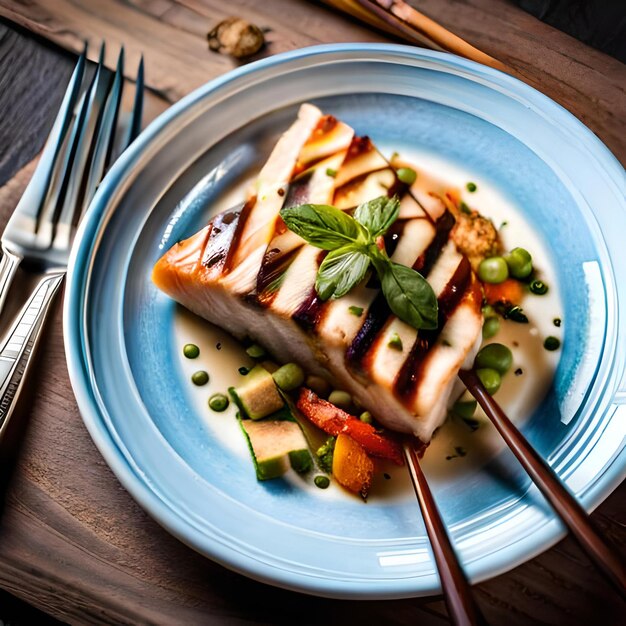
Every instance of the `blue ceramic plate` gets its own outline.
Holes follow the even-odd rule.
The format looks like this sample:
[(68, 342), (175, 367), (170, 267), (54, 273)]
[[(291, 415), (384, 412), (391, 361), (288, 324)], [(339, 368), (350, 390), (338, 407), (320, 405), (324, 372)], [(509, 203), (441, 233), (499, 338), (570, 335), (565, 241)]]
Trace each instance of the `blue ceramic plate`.
[[(521, 211), (548, 248), (558, 278), (565, 320), (563, 348), (552, 389), (524, 424), (524, 432), (590, 511), (610, 493), (624, 475), (626, 294), (624, 171), (603, 144), (568, 112), (528, 86), (504, 74), (454, 56), (400, 46), (380, 45), (337, 45), (311, 48), (273, 57), (229, 73), (194, 92), (159, 117), (124, 154), (105, 179), (81, 228), (72, 255), (65, 308), (65, 337), (71, 380), (84, 421), (98, 448), (125, 487), (156, 520), (185, 543), (227, 567), (272, 584), (319, 595), (348, 598), (396, 598), (437, 593), (439, 583), (417, 507), (411, 498), (372, 499), (367, 505), (355, 499), (328, 497), (281, 480), (259, 485), (248, 460), (213, 435), (206, 417), (194, 403), (174, 335), (175, 305), (156, 290), (150, 282), (150, 267), (168, 246), (206, 224), (213, 200), (221, 198), (255, 168), (302, 101), (313, 101), (381, 144), (419, 150), (462, 167), (490, 185)], [(473, 582), (504, 572), (555, 543), (565, 532), (509, 453), (501, 450), (485, 463), (433, 480), (433, 489), (467, 572)]]

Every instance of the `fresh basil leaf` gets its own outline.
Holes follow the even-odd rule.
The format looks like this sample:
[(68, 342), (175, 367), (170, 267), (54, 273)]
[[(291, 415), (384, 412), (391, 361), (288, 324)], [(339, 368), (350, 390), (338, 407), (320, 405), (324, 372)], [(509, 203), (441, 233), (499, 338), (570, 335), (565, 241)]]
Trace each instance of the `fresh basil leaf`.
[(386, 196), (381, 196), (377, 198), (364, 203), (358, 206), (354, 213), (354, 219), (367, 228), (372, 238), (375, 238), (385, 233), (398, 217), (400, 208), (400, 203), (397, 197), (389, 198)]
[(363, 279), (370, 265), (369, 255), (360, 247), (350, 245), (331, 251), (326, 257), (319, 268), (315, 286), (318, 296), (323, 300), (340, 298), (347, 293)]
[(389, 261), (381, 278), (382, 291), (392, 312), (403, 321), (417, 329), (436, 329), (438, 324), (438, 308), (437, 299), (431, 286), (421, 274), (409, 267)]
[(303, 204), (298, 206), (284, 208), (280, 211), (280, 215), (289, 229), (301, 237), (309, 244), (324, 250), (334, 250), (348, 244), (366, 240), (367, 236), (366, 230), (348, 214), (332, 206), (324, 205)]

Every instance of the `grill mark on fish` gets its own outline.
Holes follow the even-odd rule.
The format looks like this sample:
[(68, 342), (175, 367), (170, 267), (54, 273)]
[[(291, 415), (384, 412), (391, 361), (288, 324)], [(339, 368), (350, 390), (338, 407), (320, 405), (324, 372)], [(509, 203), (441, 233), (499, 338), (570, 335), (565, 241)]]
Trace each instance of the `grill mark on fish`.
[(269, 306), (275, 298), (285, 273), (295, 258), (296, 254), (301, 248), (301, 246), (291, 250), (284, 254), (280, 254), (280, 250), (276, 248), (267, 251), (263, 263), (261, 271), (258, 276), (256, 290), (258, 301), (264, 306)]
[(449, 238), (450, 233), (456, 222), (454, 217), (451, 212), (447, 210), (435, 221), (435, 236), (423, 254), (420, 255), (413, 265), (413, 269), (419, 272), (424, 276), (428, 275), (439, 258), (443, 249)]
[(256, 196), (247, 199), (237, 216), (236, 222), (233, 218), (234, 229), (228, 245), (224, 250), (224, 258), (221, 264), (223, 275), (231, 270), (233, 261), (241, 240), (242, 233), (251, 211), (256, 203)]
[(394, 385), (394, 391), (397, 397), (406, 403), (410, 402), (422, 379), (431, 349), (440, 335), (446, 323), (458, 306), (470, 285), (472, 276), (471, 267), (467, 257), (463, 256), (457, 268), (438, 298), (438, 324), (436, 329), (430, 330), (420, 330), (407, 358), (399, 372)]
[(283, 208), (287, 208), (307, 203), (310, 197), (310, 190), (309, 185), (315, 169), (311, 169), (298, 178), (290, 182), (285, 199), (283, 204)]
[(393, 255), (404, 232), (407, 220), (398, 220), (392, 224), (392, 225), (384, 236), (385, 249), (389, 258)]
[(224, 270), (225, 265), (232, 248), (237, 243), (235, 241), (237, 230), (241, 230), (240, 218), (247, 203), (243, 205), (229, 209), (217, 215), (209, 224), (210, 227), (205, 240), (201, 261), (201, 265), (218, 273)]
[(323, 310), (326, 303), (319, 298), (314, 286), (311, 287), (307, 296), (300, 306), (292, 316), (292, 319), (302, 328), (307, 331), (313, 332), (319, 324), (322, 317)]
[[(327, 306), (327, 302), (320, 299), (316, 292), (315, 285), (310, 288), (306, 297), (292, 316), (295, 322), (305, 330), (313, 332), (319, 325), (322, 319)], [(328, 253), (327, 251), (320, 251), (316, 260), (319, 267)]]
[(375, 298), (368, 310), (365, 320), (346, 352), (346, 362), (350, 368), (356, 371), (362, 369), (363, 361), (364, 358), (382, 329), (391, 312), (384, 295), (380, 292)]
[[(267, 288), (279, 278), (280, 274), (286, 271), (295, 258), (295, 253), (301, 249), (304, 242), (299, 246), (294, 248), (285, 254), (281, 254), (281, 250), (274, 245), (276, 237), (284, 233), (287, 227), (279, 214), (276, 223), (274, 233), (265, 253), (257, 278), (256, 292), (259, 297), (259, 301), (265, 306), (269, 306), (274, 299), (278, 290), (277, 288), (267, 291)], [(310, 192), (309, 184), (313, 171), (299, 179), (290, 183), (283, 206), (285, 208), (305, 203), (309, 200)]]

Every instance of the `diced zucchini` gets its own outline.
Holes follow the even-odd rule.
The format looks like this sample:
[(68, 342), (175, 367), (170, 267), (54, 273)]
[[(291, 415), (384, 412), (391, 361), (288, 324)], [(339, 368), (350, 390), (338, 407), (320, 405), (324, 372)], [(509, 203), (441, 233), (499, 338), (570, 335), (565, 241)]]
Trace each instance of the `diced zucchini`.
[(228, 388), (230, 394), (242, 413), (242, 417), (247, 417), (254, 420), (266, 417), (278, 411), (284, 407), (284, 402), (275, 383), (271, 374), (260, 365), (256, 365), (246, 376), (244, 382), (237, 387)]
[(287, 472), (290, 466), (298, 473), (304, 473), (310, 470), (312, 466), (312, 460), (304, 437), (297, 422), (288, 420), (273, 420), (257, 421), (240, 419), (240, 424), (248, 443), (255, 467), (257, 478), (262, 481), (278, 477)]

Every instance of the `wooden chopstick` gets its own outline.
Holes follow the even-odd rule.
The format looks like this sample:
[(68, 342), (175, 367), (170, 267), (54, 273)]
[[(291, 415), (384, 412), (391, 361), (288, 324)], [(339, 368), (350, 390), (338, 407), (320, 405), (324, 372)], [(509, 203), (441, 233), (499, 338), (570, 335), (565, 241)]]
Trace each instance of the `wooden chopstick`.
[(481, 51), (414, 8), (402, 0), (323, 0), (326, 4), (348, 13), (361, 20), (411, 43), (428, 47), (436, 50), (447, 51), (509, 73), (514, 73), (513, 69), (500, 61)]
[(437, 566), (447, 609), (452, 622), (459, 625), (482, 625), (487, 623), (476, 602), (472, 593), (470, 585), (462, 569), (452, 546), (443, 521), (425, 476), (421, 468), (418, 456), (412, 443), (407, 441), (404, 445), (404, 452), (412, 481), (422, 514)]
[(459, 377), (483, 409), (506, 443), (544, 496), (550, 503), (584, 550), (599, 569), (626, 600), (626, 568), (616, 548), (609, 543), (602, 535), (583, 508), (565, 487), (551, 468), (534, 449), (509, 419), (499, 405), (486, 391), (474, 370), (459, 370)]

